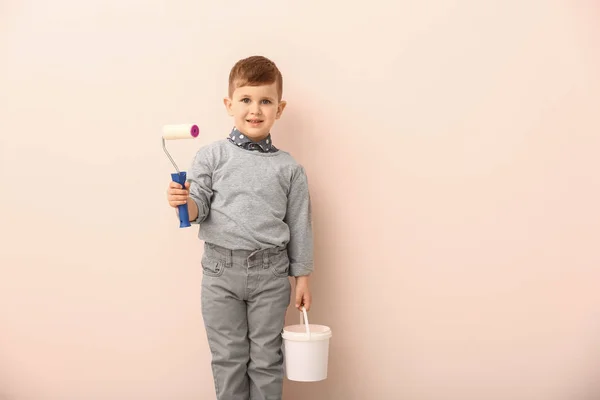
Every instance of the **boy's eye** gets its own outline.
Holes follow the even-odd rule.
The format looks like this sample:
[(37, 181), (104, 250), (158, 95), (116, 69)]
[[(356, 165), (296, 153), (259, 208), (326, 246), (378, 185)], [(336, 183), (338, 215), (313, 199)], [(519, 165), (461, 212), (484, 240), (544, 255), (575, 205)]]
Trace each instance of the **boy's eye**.
[[(261, 99), (261, 104), (270, 104), (272, 103), (271, 100), (267, 99), (263, 99), (262, 101)], [(246, 103), (247, 104), (251, 102), (251, 99), (249, 98), (243, 98), (239, 101)]]

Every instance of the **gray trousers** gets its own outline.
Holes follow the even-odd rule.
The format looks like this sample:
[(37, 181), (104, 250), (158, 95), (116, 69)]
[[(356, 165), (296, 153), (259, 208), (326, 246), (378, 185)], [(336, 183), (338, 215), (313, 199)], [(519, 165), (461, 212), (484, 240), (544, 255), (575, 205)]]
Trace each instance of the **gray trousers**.
[(286, 248), (274, 248), (256, 251), (229, 250), (206, 242), (202, 261), (203, 273), (201, 299), (203, 317), (212, 358), (211, 363), (217, 400), (282, 400), (283, 373), (282, 334), (286, 310), (290, 302), (291, 286), (288, 277), (289, 261)]

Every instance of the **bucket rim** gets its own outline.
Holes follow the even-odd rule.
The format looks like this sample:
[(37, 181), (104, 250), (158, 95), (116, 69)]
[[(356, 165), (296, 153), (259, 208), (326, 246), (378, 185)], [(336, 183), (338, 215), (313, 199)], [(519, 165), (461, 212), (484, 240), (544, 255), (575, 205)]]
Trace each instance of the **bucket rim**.
[(289, 341), (299, 342), (303, 341), (308, 342), (321, 341), (330, 339), (332, 336), (332, 332), (330, 331), (325, 332), (321, 333), (314, 333), (309, 334), (305, 332), (299, 333), (301, 332), (293, 332), (285, 331), (281, 334), (283, 339)]
[[(310, 330), (311, 330), (311, 334), (322, 334), (326, 333), (331, 332), (331, 328), (329, 326), (318, 324), (309, 324)], [(283, 331), (293, 333), (306, 333), (306, 331), (298, 332), (295, 331), (290, 329), (291, 328), (304, 329), (306, 325), (302, 324), (294, 324), (292, 325), (288, 325), (283, 328)], [(318, 331), (314, 331), (315, 327)], [(321, 329), (323, 330), (318, 330)]]
[[(290, 325), (283, 328), (282, 337), (287, 340), (296, 341), (313, 341), (329, 339), (332, 335), (331, 328), (324, 325), (310, 324), (309, 322), (306, 308), (303, 306), (300, 315), (300, 325)], [(298, 328), (298, 331), (290, 331), (291, 326), (292, 327)], [(313, 331), (317, 328), (315, 332)]]

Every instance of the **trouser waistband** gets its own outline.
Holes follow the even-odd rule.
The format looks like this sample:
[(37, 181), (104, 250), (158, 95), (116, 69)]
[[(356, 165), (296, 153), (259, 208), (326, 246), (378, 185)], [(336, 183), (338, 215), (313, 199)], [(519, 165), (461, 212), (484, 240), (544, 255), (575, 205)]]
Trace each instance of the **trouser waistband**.
[(287, 247), (275, 247), (258, 250), (233, 250), (220, 246), (211, 243), (205, 242), (205, 254), (213, 258), (215, 258), (225, 263), (226, 267), (229, 267), (233, 264), (243, 264), (251, 267), (261, 265), (268, 266), (271, 260), (282, 256), (282, 253), (287, 251)]

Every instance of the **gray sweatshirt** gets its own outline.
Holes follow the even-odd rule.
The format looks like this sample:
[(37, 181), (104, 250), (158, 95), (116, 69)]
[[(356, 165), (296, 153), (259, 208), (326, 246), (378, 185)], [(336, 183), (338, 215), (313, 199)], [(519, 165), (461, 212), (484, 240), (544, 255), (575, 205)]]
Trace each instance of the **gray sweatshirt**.
[(311, 202), (305, 169), (288, 153), (282, 150), (272, 153), (243, 150), (225, 138), (206, 145), (199, 149), (187, 174), (187, 179), (190, 183), (190, 196), (198, 206), (199, 213), (197, 219), (190, 222), (200, 225), (198, 237), (203, 241), (234, 250), (260, 250), (273, 247), (287, 247), (291, 276), (309, 275), (313, 270), (313, 246)]

